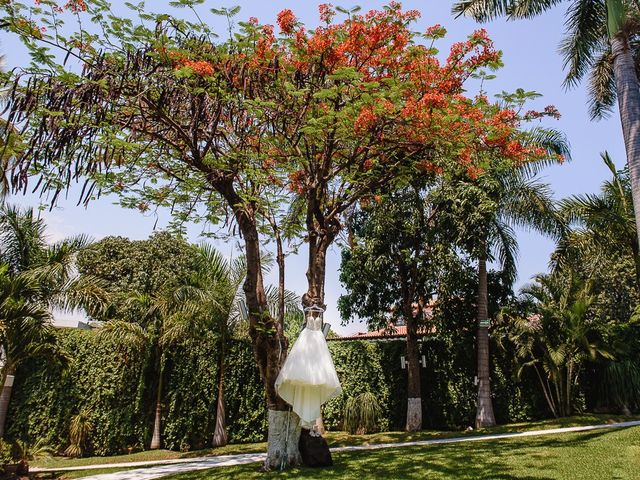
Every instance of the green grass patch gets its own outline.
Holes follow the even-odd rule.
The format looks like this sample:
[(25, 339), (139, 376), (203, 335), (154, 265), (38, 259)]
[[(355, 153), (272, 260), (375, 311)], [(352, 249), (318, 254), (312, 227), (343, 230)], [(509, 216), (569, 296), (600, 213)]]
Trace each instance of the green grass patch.
[(192, 458), (207, 456), (212, 456), (245, 453), (258, 453), (266, 451), (266, 442), (261, 443), (243, 444), (238, 444), (228, 445), (223, 447), (198, 450), (187, 452), (179, 452), (168, 450), (152, 450), (123, 455), (107, 457), (92, 457), (73, 459), (65, 457), (53, 457), (36, 461), (30, 463), (31, 466), (41, 468), (59, 468), (85, 466), (100, 465), (106, 465), (118, 463), (152, 461), (162, 462), (166, 460)]
[(594, 425), (600, 424), (617, 423), (632, 420), (640, 420), (640, 416), (631, 416), (596, 414), (589, 414), (556, 419), (517, 423), (470, 431), (443, 431), (425, 430), (417, 432), (382, 432), (364, 435), (351, 435), (346, 432), (328, 432), (325, 436), (330, 447), (335, 447), (357, 445), (370, 445), (384, 443), (396, 443), (466, 436), (471, 435), (477, 435), (503, 433), (514, 433), (535, 430), (542, 430), (558, 428)]
[(113, 473), (136, 469), (140, 467), (132, 467), (130, 468), (105, 468), (86, 470), (80, 470), (68, 472), (56, 472), (54, 478), (57, 480), (72, 480), (95, 475)]
[(282, 472), (260, 473), (256, 464), (234, 467), (224, 467), (164, 477), (168, 480), (210, 480), (234, 478), (251, 479), (279, 478), (279, 480), (304, 478), (360, 480), (374, 478), (403, 479), (487, 479), (567, 480), (571, 479), (592, 480), (610, 479), (625, 480), (637, 479), (640, 468), (640, 426), (621, 429), (594, 431), (523, 438), (386, 449), (334, 454), (334, 467), (320, 469), (296, 468)]
[[(499, 426), (487, 429), (468, 431), (442, 431), (426, 430), (418, 432), (382, 432), (365, 435), (351, 435), (346, 432), (339, 431), (326, 433), (325, 437), (331, 447), (358, 445), (369, 445), (383, 443), (396, 443), (492, 433), (504, 433), (598, 424), (613, 423), (630, 420), (639, 420), (640, 416), (629, 416), (594, 414), (583, 415), (558, 419), (519, 423)], [(31, 462), (31, 467), (50, 468), (57, 468), (115, 464), (120, 463), (145, 461), (162, 462), (166, 460), (246, 453), (260, 453), (266, 451), (266, 443), (261, 443), (228, 445), (224, 447), (186, 452), (179, 452), (167, 450), (156, 450), (139, 452), (131, 454), (108, 457), (94, 457), (75, 459), (71, 459), (64, 457), (57, 457)]]

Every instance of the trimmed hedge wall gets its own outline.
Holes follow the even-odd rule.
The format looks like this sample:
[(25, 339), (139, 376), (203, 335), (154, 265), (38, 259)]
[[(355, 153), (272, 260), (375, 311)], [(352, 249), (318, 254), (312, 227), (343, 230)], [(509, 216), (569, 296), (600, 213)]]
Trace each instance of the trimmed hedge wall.
[[(31, 362), (18, 371), (8, 418), (8, 436), (34, 442), (40, 438), (61, 451), (68, 445), (69, 420), (82, 409), (87, 409), (92, 417), (93, 428), (87, 454), (110, 455), (126, 452), (128, 448), (144, 449), (150, 442), (154, 403), (153, 384), (144, 380), (153, 377), (145, 355), (99, 340), (95, 332), (65, 329), (57, 332), (61, 346), (72, 356), (69, 369), (49, 371), (42, 362)], [(215, 422), (219, 344), (213, 335), (172, 350), (166, 367), (163, 428), (163, 446), (182, 451), (204, 448), (210, 444)], [(382, 407), (381, 429), (402, 430), (406, 420), (407, 372), (400, 367), (400, 356), (404, 354), (405, 344), (401, 341), (376, 342), (353, 341), (329, 343), (344, 393), (324, 405), (324, 419), (327, 429), (341, 429), (343, 407), (347, 398), (366, 391), (374, 392)], [(457, 429), (474, 424), (476, 388), (473, 383), (475, 354), (473, 336), (454, 339), (430, 337), (420, 343), (421, 353), (426, 356), (427, 367), (422, 369), (423, 411), (423, 428)], [(234, 443), (263, 441), (266, 437), (267, 421), (263, 390), (250, 345), (247, 341), (233, 340), (227, 344), (225, 395), (229, 440)], [(496, 419), (500, 423), (541, 417), (545, 415), (544, 404), (531, 380), (515, 383), (509, 367), (511, 360), (494, 348), (493, 390)]]

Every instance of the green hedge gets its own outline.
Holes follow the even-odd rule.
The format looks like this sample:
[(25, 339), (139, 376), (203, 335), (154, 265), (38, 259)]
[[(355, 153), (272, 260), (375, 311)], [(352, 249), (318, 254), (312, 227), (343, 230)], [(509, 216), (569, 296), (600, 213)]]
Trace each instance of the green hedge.
[(126, 451), (127, 447), (144, 444), (150, 415), (144, 407), (147, 402), (142, 380), (145, 368), (145, 358), (133, 351), (121, 348), (108, 342), (99, 342), (94, 332), (77, 330), (59, 330), (58, 336), (61, 346), (72, 355), (71, 362), (68, 369), (51, 371), (41, 362), (30, 362), (17, 371), (8, 418), (8, 435), (13, 438), (22, 438), (32, 442), (43, 437), (48, 444), (63, 450), (68, 444), (68, 430), (70, 418), (84, 408), (91, 412), (93, 427), (89, 451), (98, 455), (105, 455)]
[[(149, 445), (154, 411), (153, 381), (147, 382), (144, 378), (153, 378), (145, 356), (98, 339), (94, 331), (64, 329), (57, 332), (61, 347), (71, 354), (70, 369), (50, 371), (42, 362), (30, 362), (17, 372), (8, 418), (7, 433), (13, 439), (21, 438), (31, 442), (43, 437), (48, 444), (61, 451), (68, 445), (68, 431), (70, 418), (84, 408), (91, 412), (93, 427), (88, 454), (111, 455), (126, 452), (130, 447), (141, 449)], [(202, 448), (210, 444), (214, 429), (217, 395), (217, 371), (219, 346), (214, 336), (173, 349), (166, 368), (163, 425), (163, 444), (169, 449), (184, 450)], [(266, 418), (263, 391), (249, 342), (231, 340), (227, 347), (227, 369), (226, 398), (229, 440), (236, 442), (250, 442), (262, 440), (266, 434)]]
[[(69, 418), (83, 409), (91, 411), (93, 429), (87, 454), (110, 455), (126, 452), (129, 447), (140, 449), (149, 445), (154, 411), (154, 384), (144, 380), (153, 377), (147, 356), (98, 339), (95, 332), (65, 329), (57, 332), (61, 346), (72, 355), (70, 369), (50, 371), (40, 362), (30, 362), (17, 373), (8, 421), (8, 434), (13, 439), (20, 438), (32, 442), (42, 438), (61, 451), (68, 445)], [(176, 450), (193, 450), (210, 445), (215, 423), (219, 351), (218, 339), (212, 335), (171, 350), (166, 368), (163, 425), (163, 444), (168, 448)], [(341, 429), (344, 404), (347, 398), (368, 391), (374, 393), (382, 406), (381, 429), (403, 430), (406, 419), (407, 371), (400, 368), (400, 356), (404, 354), (405, 346), (403, 341), (376, 342), (375, 341), (329, 342), (344, 393), (324, 405), (323, 413), (326, 427), (331, 430)], [(476, 388), (473, 383), (475, 355), (473, 335), (454, 339), (430, 337), (420, 343), (421, 354), (426, 355), (427, 367), (422, 369), (423, 413), (423, 428), (459, 429), (474, 424)], [(228, 433), (231, 442), (254, 442), (266, 439), (267, 421), (263, 390), (250, 345), (247, 341), (233, 340), (227, 343), (225, 393)], [(510, 368), (511, 360), (507, 353), (493, 348), (495, 363), (493, 377), (494, 405), (499, 423), (545, 416), (544, 405), (532, 380), (516, 383)]]
[[(341, 429), (342, 413), (346, 398), (357, 395), (367, 390), (375, 394), (382, 408), (381, 429), (403, 430), (406, 422), (407, 371), (401, 368), (400, 356), (404, 355), (406, 344), (402, 341), (374, 342), (370, 341), (330, 342), (330, 347), (343, 388), (343, 393), (325, 405), (323, 411), (325, 425), (331, 429)], [(471, 335), (455, 338), (426, 337), (419, 343), (421, 355), (425, 355), (426, 367), (421, 369), (421, 378), (423, 413), (423, 429), (459, 429), (474, 425), (475, 421), (477, 388), (474, 384), (475, 368), (475, 338)], [(519, 381), (515, 379), (513, 363), (508, 353), (493, 345), (494, 356), (492, 382), (496, 420), (500, 423), (533, 419), (548, 416), (544, 403), (532, 378), (526, 377)]]

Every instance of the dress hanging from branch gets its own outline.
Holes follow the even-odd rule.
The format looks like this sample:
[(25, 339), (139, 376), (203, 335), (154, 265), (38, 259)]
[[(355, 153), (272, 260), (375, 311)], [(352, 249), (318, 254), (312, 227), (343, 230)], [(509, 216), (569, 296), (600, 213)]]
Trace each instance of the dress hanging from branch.
[(306, 309), (306, 326), (302, 331), (295, 342), (276, 380), (275, 385), (278, 395), (292, 406), (292, 410), (300, 417), (302, 426), (310, 429), (321, 415), (321, 405), (332, 398), (340, 394), (342, 390), (323, 331), (322, 308), (314, 306)]

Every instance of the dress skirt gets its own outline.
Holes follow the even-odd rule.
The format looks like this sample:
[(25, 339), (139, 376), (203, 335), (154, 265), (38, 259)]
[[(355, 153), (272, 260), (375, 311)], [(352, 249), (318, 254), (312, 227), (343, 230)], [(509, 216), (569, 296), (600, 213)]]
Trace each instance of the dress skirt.
[(306, 425), (316, 421), (321, 415), (321, 405), (341, 393), (341, 387), (323, 331), (304, 328), (292, 347), (274, 385), (279, 396), (292, 406), (292, 409)]

